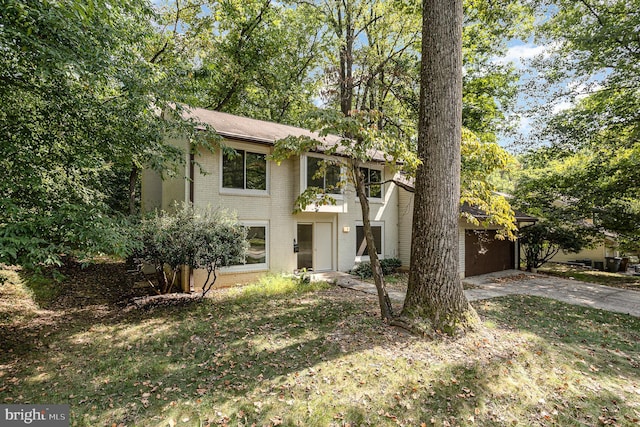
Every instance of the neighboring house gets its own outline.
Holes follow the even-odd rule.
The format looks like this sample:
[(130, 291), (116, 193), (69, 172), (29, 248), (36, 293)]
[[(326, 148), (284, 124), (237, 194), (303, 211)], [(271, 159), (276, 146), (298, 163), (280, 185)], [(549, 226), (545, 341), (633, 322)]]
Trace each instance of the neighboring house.
[(601, 269), (606, 266), (606, 258), (619, 256), (620, 254), (615, 234), (609, 232), (605, 232), (602, 241), (599, 241), (595, 247), (591, 248), (586, 248), (577, 253), (567, 253), (561, 251), (549, 260), (552, 262), (557, 262), (561, 263), (574, 262), (578, 261), (583, 262), (589, 260), (592, 267), (597, 267)]
[[(308, 186), (329, 187), (341, 178), (340, 166), (329, 167), (321, 179), (314, 177), (321, 161), (328, 157), (321, 152), (311, 152), (285, 161), (278, 165), (266, 158), (273, 150), (274, 142), (287, 136), (311, 136), (328, 146), (340, 140), (335, 136), (322, 137), (301, 128), (201, 109), (192, 109), (190, 115), (214, 128), (224, 139), (224, 144), (235, 149), (239, 155), (232, 157), (224, 155), (219, 151), (198, 153), (196, 158), (205, 172), (194, 166), (190, 154), (185, 154), (185, 168), (176, 178), (163, 180), (153, 171), (145, 170), (142, 177), (142, 210), (171, 209), (174, 202), (186, 201), (201, 207), (211, 206), (236, 212), (240, 221), (249, 228), (249, 255), (245, 264), (221, 269), (215, 286), (226, 286), (249, 281), (266, 272), (289, 273), (304, 269), (316, 271), (349, 271), (358, 262), (368, 260), (364, 239), (360, 206), (353, 188), (349, 186), (334, 196), (337, 204), (328, 206), (310, 206), (303, 213), (293, 214), (294, 200)], [(393, 183), (387, 183), (381, 186), (368, 188), (373, 232), (379, 255), (383, 258), (398, 257), (405, 266), (409, 266), (413, 195)], [(513, 242), (494, 240), (495, 231), (481, 229), (461, 220), (459, 229), (460, 267), (461, 277), (517, 267), (516, 246)], [(392, 172), (381, 159), (363, 165), (371, 181), (380, 182), (390, 179)], [(185, 139), (171, 141), (188, 152), (188, 143)], [(202, 281), (201, 272), (194, 272), (195, 289)]]

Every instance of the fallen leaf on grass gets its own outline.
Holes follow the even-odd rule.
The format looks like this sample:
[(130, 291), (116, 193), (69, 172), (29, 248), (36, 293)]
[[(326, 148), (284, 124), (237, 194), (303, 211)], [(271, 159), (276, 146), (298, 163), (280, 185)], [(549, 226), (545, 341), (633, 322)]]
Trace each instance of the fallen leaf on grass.
[(277, 426), (282, 425), (283, 421), (281, 417), (279, 416), (278, 416), (271, 418), (270, 421), (271, 422), (273, 426)]

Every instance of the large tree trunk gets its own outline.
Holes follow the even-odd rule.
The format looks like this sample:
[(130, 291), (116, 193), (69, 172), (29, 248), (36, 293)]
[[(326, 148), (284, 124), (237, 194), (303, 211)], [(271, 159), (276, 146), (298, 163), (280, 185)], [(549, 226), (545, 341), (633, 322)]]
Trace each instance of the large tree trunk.
[(411, 266), (407, 295), (401, 317), (416, 325), (425, 325), (432, 330), (454, 335), (478, 322), (477, 316), (465, 297), (458, 271), (458, 230), (460, 187), (460, 153), (462, 118), (462, 21), (463, 15), (462, 0), (423, 0), (423, 33), (418, 151), (421, 164), (416, 175), (411, 254)]

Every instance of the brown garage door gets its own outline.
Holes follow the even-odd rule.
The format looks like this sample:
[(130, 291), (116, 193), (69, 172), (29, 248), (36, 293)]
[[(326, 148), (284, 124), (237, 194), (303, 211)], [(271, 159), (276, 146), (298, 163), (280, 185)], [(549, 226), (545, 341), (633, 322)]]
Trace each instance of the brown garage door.
[(508, 240), (499, 240), (495, 239), (496, 232), (492, 230), (466, 230), (465, 239), (465, 277), (472, 276), (515, 268), (515, 243)]

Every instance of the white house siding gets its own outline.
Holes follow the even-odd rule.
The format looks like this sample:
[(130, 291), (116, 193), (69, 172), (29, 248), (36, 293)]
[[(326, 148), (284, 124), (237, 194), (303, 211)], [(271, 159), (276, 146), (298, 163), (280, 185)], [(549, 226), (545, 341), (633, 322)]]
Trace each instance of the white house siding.
[[(267, 172), (268, 181), (266, 194), (256, 195), (247, 195), (221, 188), (221, 158), (218, 150), (214, 153), (203, 152), (195, 156), (203, 171), (197, 165), (194, 169), (194, 205), (198, 207), (210, 206), (235, 212), (241, 222), (263, 222), (267, 224), (268, 242), (268, 267), (260, 270), (238, 272), (223, 269), (219, 272), (215, 287), (220, 287), (249, 282), (266, 272), (281, 273), (292, 273), (297, 267), (297, 257), (293, 250), (293, 242), (297, 235), (297, 223), (332, 223), (332, 270), (349, 271), (355, 265), (356, 245), (356, 225), (361, 223), (361, 210), (353, 188), (347, 188), (344, 195), (345, 213), (327, 212), (307, 212), (293, 215), (294, 200), (300, 192), (300, 158), (293, 158), (279, 164), (268, 161)], [(384, 224), (384, 242), (383, 257), (395, 257), (399, 256), (397, 231), (398, 227), (398, 188), (392, 184), (385, 184), (383, 201), (370, 203), (372, 221)], [(165, 209), (170, 208), (174, 200), (189, 200), (189, 183), (182, 175), (162, 182), (162, 196), (160, 205)], [(232, 141), (224, 142), (237, 149), (268, 153), (272, 152), (272, 146)], [(206, 276), (205, 271), (195, 271), (194, 276), (195, 289), (199, 289)], [(154, 180), (148, 182), (150, 201), (159, 202), (153, 198)], [(391, 176), (387, 169), (385, 177)]]
[(149, 169), (143, 169), (141, 177), (141, 208), (143, 212), (150, 212), (162, 208), (162, 203), (163, 181), (158, 173)]
[[(197, 160), (201, 163), (204, 173), (200, 172), (199, 168), (195, 167), (194, 192), (194, 205), (198, 207), (210, 206), (227, 210), (236, 213), (240, 222), (255, 223), (266, 223), (268, 246), (268, 268), (249, 272), (228, 271), (222, 268), (215, 286), (228, 286), (238, 283), (250, 281), (258, 275), (270, 271), (276, 273), (285, 272), (292, 273), (296, 266), (296, 260), (293, 254), (293, 242), (296, 230), (291, 213), (294, 199), (293, 160), (285, 161), (279, 166), (272, 162), (267, 161), (267, 193), (263, 195), (242, 195), (242, 191), (235, 191), (221, 188), (221, 161), (220, 150), (213, 153), (200, 153)], [(271, 147), (264, 145), (224, 141), (229, 145), (237, 149), (270, 154)], [(204, 277), (202, 272), (196, 272), (195, 277), (196, 289)]]
[(462, 223), (467, 224), (465, 220), (461, 220), (459, 225), (458, 232), (458, 242), (459, 260), (458, 271), (461, 278), (464, 278), (466, 269), (465, 260), (466, 247), (465, 246), (465, 229)]
[[(338, 227), (338, 270), (347, 271), (353, 268), (357, 251), (356, 244), (356, 226), (361, 225), (362, 213), (354, 188), (347, 188), (344, 195), (348, 208), (346, 213), (337, 214)], [(384, 229), (382, 258), (398, 257), (399, 253), (398, 246), (398, 187), (391, 183), (384, 185), (382, 202), (370, 201), (370, 220), (375, 223), (382, 223)], [(385, 169), (384, 178), (391, 176), (391, 171)], [(347, 226), (349, 231), (345, 232)]]
[(401, 261), (403, 267), (410, 267), (411, 240), (412, 234), (413, 199), (413, 194), (400, 188), (398, 191), (398, 197), (399, 201), (398, 206), (399, 217), (398, 238), (399, 255), (398, 257)]
[[(185, 179), (186, 175), (186, 168), (178, 171), (174, 177), (165, 179), (162, 186), (162, 196), (161, 209), (167, 211), (173, 210), (175, 201), (179, 203), (188, 200), (188, 192), (189, 182)], [(183, 160), (184, 164), (188, 166), (189, 160), (189, 147), (187, 141), (183, 139), (173, 139), (169, 142), (185, 152)]]

